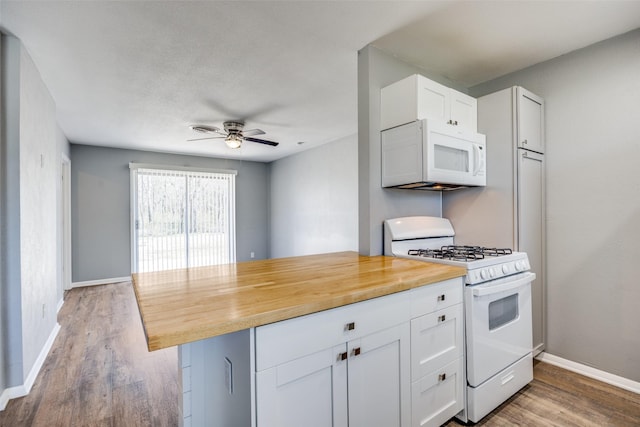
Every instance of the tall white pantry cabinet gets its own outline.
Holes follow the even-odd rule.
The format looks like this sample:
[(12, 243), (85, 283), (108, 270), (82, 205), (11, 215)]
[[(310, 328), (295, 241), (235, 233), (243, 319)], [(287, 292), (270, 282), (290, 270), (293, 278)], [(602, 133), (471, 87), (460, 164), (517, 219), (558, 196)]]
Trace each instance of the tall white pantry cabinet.
[(533, 341), (534, 356), (544, 349), (546, 337), (545, 278), (545, 176), (544, 155), (545, 150), (544, 127), (544, 99), (521, 87), (512, 87), (478, 98), (478, 132), (485, 134), (487, 143), (487, 187), (465, 189), (457, 192), (448, 192), (443, 195), (443, 216), (450, 219), (456, 233), (456, 244), (477, 244), (494, 247), (508, 247), (527, 253), (536, 278), (532, 285)]

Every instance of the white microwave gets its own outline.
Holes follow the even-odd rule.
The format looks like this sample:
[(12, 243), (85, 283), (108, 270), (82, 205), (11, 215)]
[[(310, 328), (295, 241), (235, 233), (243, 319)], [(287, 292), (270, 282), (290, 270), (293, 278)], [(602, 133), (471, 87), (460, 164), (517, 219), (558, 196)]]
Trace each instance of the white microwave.
[(486, 139), (485, 135), (457, 129), (453, 126), (437, 120), (423, 119), (393, 128), (381, 131), (382, 147), (382, 186), (409, 189), (434, 190), (450, 190), (463, 187), (486, 185)]

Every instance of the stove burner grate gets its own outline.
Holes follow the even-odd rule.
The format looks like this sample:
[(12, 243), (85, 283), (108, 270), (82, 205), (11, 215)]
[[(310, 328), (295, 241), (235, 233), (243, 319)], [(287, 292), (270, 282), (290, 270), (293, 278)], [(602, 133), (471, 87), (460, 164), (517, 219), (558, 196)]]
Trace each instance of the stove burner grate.
[(408, 255), (425, 257), (430, 258), (455, 260), (464, 261), (473, 261), (483, 259), (486, 257), (494, 257), (512, 254), (512, 250), (508, 248), (489, 248), (478, 246), (470, 246), (450, 245), (448, 246), (443, 246), (439, 249), (413, 249), (408, 251)]

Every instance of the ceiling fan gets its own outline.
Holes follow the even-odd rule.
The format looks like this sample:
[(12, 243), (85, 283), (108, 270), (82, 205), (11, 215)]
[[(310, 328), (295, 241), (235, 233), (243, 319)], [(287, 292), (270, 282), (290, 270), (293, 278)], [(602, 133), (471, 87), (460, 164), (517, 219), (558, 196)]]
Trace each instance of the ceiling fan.
[(214, 136), (202, 138), (191, 139), (187, 141), (194, 141), (218, 138), (224, 138), (228, 147), (233, 148), (239, 148), (244, 140), (272, 146), (276, 146), (280, 143), (257, 138), (253, 138), (250, 136), (266, 134), (265, 132), (259, 129), (243, 130), (244, 126), (244, 122), (240, 121), (227, 121), (223, 123), (224, 131), (214, 126), (202, 125), (191, 125), (190, 127), (193, 131)]

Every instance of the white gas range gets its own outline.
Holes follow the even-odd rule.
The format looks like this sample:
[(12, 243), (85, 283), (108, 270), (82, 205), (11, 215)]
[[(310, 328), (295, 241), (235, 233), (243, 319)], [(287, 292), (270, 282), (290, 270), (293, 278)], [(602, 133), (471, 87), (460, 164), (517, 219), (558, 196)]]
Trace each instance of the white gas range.
[(528, 271), (530, 267), (527, 254), (506, 249), (454, 245), (455, 232), (449, 220), (444, 218), (419, 216), (390, 219), (384, 222), (384, 233), (385, 255), (465, 267), (467, 271), (464, 295), (467, 374), (467, 387), (465, 413), (458, 417), (465, 421), (477, 422), (533, 379), (532, 357), (531, 283), (535, 278), (535, 274)]

